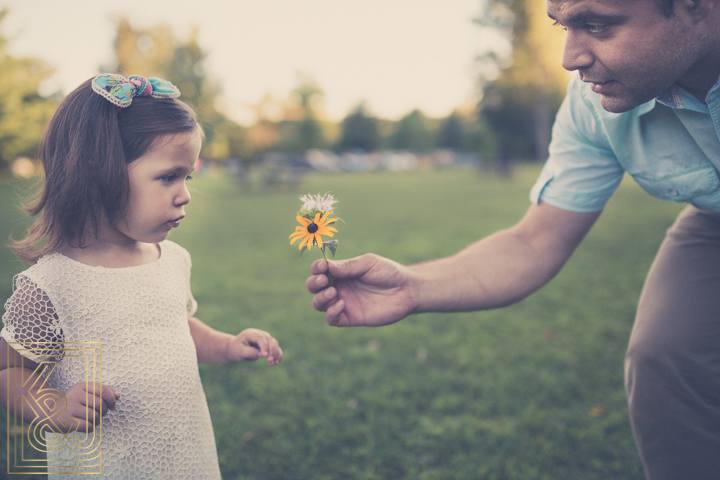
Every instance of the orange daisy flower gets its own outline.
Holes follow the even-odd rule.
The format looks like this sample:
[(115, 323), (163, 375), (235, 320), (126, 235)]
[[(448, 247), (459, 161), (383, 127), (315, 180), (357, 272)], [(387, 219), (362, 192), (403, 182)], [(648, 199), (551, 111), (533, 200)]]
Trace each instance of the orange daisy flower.
[(289, 236), (291, 246), (296, 240), (303, 239), (298, 246), (301, 251), (305, 245), (309, 251), (314, 242), (320, 248), (323, 244), (322, 235), (333, 237), (337, 231), (334, 227), (328, 226), (337, 221), (337, 219), (327, 217), (333, 212), (327, 211), (321, 218), (321, 212), (317, 212), (313, 220), (298, 215), (296, 219), (303, 226), (298, 226), (293, 234)]

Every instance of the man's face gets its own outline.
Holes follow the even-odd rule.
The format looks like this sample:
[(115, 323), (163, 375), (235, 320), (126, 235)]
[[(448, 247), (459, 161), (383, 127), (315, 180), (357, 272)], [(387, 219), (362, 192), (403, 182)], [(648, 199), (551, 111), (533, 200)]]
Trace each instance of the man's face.
[(608, 111), (618, 113), (627, 111), (656, 97), (676, 82), (682, 85), (682, 80), (692, 69), (696, 69), (700, 54), (700, 44), (686, 15), (676, 7), (676, 13), (670, 18), (664, 16), (656, 0), (547, 0), (548, 15), (564, 28), (567, 32), (563, 56), (563, 67), (569, 71), (577, 70), (582, 81), (590, 83), (593, 91), (601, 96), (601, 105)]

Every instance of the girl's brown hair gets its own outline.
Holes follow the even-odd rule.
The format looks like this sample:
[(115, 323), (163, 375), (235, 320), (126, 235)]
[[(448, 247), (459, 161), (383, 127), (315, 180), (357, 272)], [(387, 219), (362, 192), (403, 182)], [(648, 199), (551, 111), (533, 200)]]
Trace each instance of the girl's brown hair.
[(107, 221), (111, 228), (115, 228), (125, 209), (129, 193), (127, 165), (145, 154), (158, 137), (193, 132), (200, 128), (192, 109), (180, 100), (148, 97), (135, 97), (129, 107), (119, 108), (94, 92), (89, 79), (67, 96), (61, 103), (47, 126), (41, 146), (41, 156), (44, 169), (44, 178), (35, 202), (23, 209), (31, 216), (39, 215), (24, 238), (18, 241), (11, 240), (11, 245), (22, 260), (34, 263), (42, 256), (56, 251), (64, 245), (82, 247), (86, 245), (84, 237), (89, 231), (96, 236), (101, 222)]

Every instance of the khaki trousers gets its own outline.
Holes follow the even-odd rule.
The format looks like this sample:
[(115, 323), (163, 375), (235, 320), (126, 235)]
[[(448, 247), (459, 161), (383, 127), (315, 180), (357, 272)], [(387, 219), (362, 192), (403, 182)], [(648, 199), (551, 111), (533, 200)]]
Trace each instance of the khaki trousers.
[(668, 231), (648, 275), (641, 296), (626, 358), (625, 374), (631, 421), (640, 456), (649, 480), (720, 480), (720, 214), (688, 206)]

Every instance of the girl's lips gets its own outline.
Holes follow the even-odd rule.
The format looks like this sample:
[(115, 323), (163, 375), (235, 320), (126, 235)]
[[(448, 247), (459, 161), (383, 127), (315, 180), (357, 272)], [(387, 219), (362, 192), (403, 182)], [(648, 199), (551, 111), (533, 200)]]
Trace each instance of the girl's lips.
[(177, 228), (179, 226), (180, 220), (181, 220), (185, 217), (184, 216), (167, 222), (165, 222), (173, 228)]

